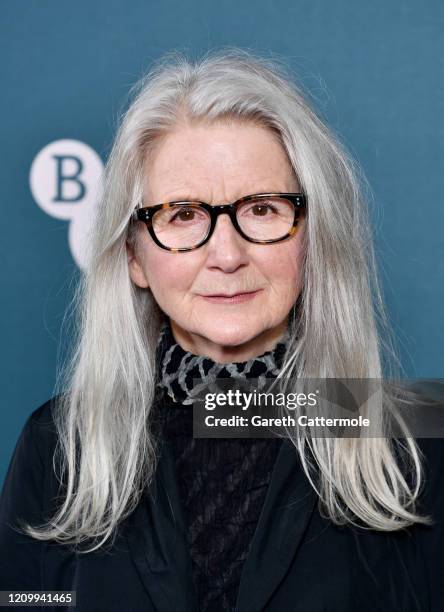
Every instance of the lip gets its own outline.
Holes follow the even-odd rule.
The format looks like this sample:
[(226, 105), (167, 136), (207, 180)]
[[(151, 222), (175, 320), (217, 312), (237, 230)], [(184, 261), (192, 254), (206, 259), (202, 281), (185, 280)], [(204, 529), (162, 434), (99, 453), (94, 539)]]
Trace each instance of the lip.
[(260, 289), (250, 292), (246, 292), (229, 295), (202, 295), (201, 297), (208, 301), (212, 303), (227, 304), (236, 304), (245, 302), (253, 299), (262, 289)]

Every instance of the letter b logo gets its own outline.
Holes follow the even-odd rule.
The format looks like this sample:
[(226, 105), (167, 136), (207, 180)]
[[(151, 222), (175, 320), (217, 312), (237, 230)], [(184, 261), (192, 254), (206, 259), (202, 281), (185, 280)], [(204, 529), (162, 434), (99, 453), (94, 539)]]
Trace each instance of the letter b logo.
[(88, 233), (93, 217), (94, 207), (97, 201), (103, 166), (102, 161), (96, 152), (85, 143), (75, 140), (58, 140), (49, 144), (40, 151), (33, 161), (30, 172), (30, 186), (33, 197), (41, 209), (51, 216), (56, 218), (70, 221), (68, 236), (70, 249), (74, 259), (79, 267), (86, 268), (88, 256)]

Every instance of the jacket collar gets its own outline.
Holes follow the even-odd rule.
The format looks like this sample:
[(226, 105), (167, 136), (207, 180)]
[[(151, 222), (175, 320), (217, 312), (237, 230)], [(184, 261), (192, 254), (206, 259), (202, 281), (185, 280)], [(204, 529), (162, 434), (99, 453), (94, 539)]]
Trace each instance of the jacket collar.
[[(196, 612), (199, 608), (192, 575), (192, 561), (188, 548), (185, 517), (179, 494), (172, 451), (165, 439), (155, 476), (150, 491), (146, 491), (137, 507), (130, 517), (127, 534), (131, 554), (146, 589), (157, 610), (175, 610), (179, 596), (184, 612)], [(264, 503), (246, 561), (243, 568), (236, 606), (238, 612), (263, 609), (284, 576), (301, 543), (317, 501), (317, 496), (303, 472), (297, 452), (292, 443), (284, 438), (276, 460)]]

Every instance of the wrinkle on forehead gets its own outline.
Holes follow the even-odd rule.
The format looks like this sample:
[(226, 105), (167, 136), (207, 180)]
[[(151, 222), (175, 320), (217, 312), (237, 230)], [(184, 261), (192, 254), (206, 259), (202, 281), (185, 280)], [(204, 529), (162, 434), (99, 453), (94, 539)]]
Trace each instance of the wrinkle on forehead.
[[(244, 196), (255, 193), (292, 191), (299, 190), (298, 181), (285, 150), (274, 132), (262, 125), (240, 122), (235, 125), (226, 123), (182, 127), (165, 136), (145, 161), (144, 201), (146, 205), (175, 200), (198, 200), (216, 204), (230, 202)], [(178, 146), (177, 151), (171, 145), (172, 139), (176, 139)], [(259, 156), (253, 147), (259, 147)], [(198, 152), (193, 156), (193, 150)]]

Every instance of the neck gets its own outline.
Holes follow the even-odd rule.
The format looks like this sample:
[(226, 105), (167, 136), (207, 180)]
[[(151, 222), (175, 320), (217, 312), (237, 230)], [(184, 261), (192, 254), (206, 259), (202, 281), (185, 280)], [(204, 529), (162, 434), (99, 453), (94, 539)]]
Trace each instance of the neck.
[(174, 321), (170, 320), (171, 329), (175, 341), (183, 350), (193, 354), (209, 357), (213, 361), (221, 364), (245, 362), (272, 350), (276, 345), (284, 336), (286, 332), (288, 324), (288, 316), (280, 325), (264, 332), (259, 336), (237, 346), (221, 345), (211, 341), (211, 340), (198, 334), (188, 332), (176, 324)]

